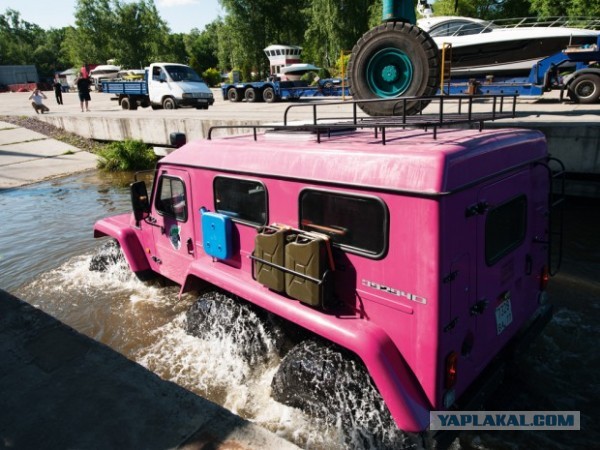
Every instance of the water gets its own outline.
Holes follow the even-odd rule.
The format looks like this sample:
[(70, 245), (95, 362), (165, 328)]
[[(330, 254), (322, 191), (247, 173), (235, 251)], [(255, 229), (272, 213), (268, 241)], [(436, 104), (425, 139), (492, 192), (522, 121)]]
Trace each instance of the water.
[[(195, 295), (186, 295), (178, 299), (178, 287), (141, 283), (122, 265), (113, 265), (107, 273), (88, 271), (89, 263), (98, 243), (93, 237), (93, 224), (98, 218), (129, 211), (128, 178), (103, 175), (94, 172), (42, 183), (16, 190), (0, 192), (0, 204), (2, 231), (0, 238), (0, 287), (35, 305), (80, 331), (108, 345), (160, 375), (220, 404), (305, 448), (346, 448), (336, 426), (306, 416), (297, 410), (277, 403), (270, 396), (270, 383), (280, 361), (273, 351), (265, 362), (250, 365), (240, 355), (240, 343), (222, 335), (198, 339), (185, 332), (185, 312), (195, 301)], [(600, 311), (600, 238), (596, 232), (600, 219), (600, 202), (576, 200), (569, 203), (565, 232), (567, 240), (563, 270), (551, 283), (550, 293), (556, 308), (555, 317), (527, 353), (516, 358), (515, 370), (491, 401), (489, 410), (578, 410), (582, 412), (582, 432), (528, 432), (462, 433), (452, 445), (454, 449), (592, 448), (600, 446), (600, 433), (593, 422), (600, 414), (596, 401), (600, 396), (597, 374), (600, 364), (598, 345)]]

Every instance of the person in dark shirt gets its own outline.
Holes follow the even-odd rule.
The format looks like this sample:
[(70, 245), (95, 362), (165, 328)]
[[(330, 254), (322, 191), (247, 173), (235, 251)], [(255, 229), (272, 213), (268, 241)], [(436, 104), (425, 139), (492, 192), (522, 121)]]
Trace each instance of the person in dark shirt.
[(53, 87), (57, 103), (57, 104), (61, 105), (63, 104), (62, 93), (62, 86), (58, 77), (56, 77), (53, 83)]
[(85, 106), (85, 111), (89, 112), (88, 102), (91, 101), (90, 92), (90, 82), (89, 78), (82, 76), (84, 75), (80, 72), (78, 76), (75, 80), (78, 92), (81, 107), (81, 111), (84, 112), (84, 104)]

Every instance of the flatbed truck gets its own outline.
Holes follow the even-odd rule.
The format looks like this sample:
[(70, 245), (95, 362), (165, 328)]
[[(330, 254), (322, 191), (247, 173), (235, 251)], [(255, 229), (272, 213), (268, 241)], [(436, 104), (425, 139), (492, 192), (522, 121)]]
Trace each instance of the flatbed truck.
[(113, 99), (125, 110), (134, 110), (140, 107), (151, 107), (155, 109), (176, 109), (182, 106), (190, 106), (199, 109), (206, 109), (214, 103), (214, 97), (211, 90), (197, 73), (190, 67), (182, 64), (170, 63), (153, 63), (145, 71), (144, 79), (140, 81), (102, 81), (102, 92), (113, 95)]

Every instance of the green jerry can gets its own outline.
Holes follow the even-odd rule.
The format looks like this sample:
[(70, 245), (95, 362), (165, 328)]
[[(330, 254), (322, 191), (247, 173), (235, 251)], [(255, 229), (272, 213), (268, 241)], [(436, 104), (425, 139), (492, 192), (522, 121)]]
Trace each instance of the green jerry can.
[[(255, 237), (255, 245), (254, 256), (259, 259), (283, 267), (284, 265), (284, 252), (288, 237), (292, 231), (286, 228), (265, 227), (265, 229)], [(255, 261), (254, 270), (254, 275), (257, 281), (267, 287), (278, 292), (283, 292), (285, 289), (285, 279), (283, 271), (275, 267), (262, 263), (259, 261)]]
[[(319, 280), (323, 279), (327, 265), (325, 241), (322, 237), (316, 236), (307, 233), (296, 236), (295, 241), (289, 243), (285, 248), (285, 268)], [(285, 290), (287, 295), (304, 303), (313, 306), (321, 307), (323, 304), (323, 300), (325, 289), (325, 283), (321, 283), (296, 275), (289, 273), (285, 273)]]

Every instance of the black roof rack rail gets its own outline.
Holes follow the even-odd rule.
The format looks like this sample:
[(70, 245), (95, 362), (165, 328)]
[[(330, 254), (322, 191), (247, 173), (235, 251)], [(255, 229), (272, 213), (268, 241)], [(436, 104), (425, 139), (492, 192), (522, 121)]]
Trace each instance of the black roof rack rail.
[[(386, 145), (386, 128), (421, 128), (425, 130), (432, 130), (434, 139), (437, 139), (437, 128), (468, 124), (478, 124), (479, 130), (483, 129), (483, 122), (516, 117), (516, 101), (518, 94), (458, 95), (407, 97), (388, 99), (357, 100), (332, 102), (326, 101), (290, 105), (285, 109), (283, 124), (237, 125), (223, 125), (210, 127), (206, 138), (211, 140), (213, 130), (222, 129), (249, 128), (253, 130), (254, 140), (257, 140), (257, 130), (292, 131), (308, 131), (317, 134), (317, 141), (320, 142), (321, 136), (351, 129), (374, 129), (375, 137), (381, 132), (382, 145)], [(394, 102), (393, 110), (406, 111), (407, 102), (419, 102), (427, 102), (428, 108), (432, 112), (413, 115), (402, 114), (387, 116), (368, 116), (360, 114), (360, 104), (376, 102)], [(312, 108), (312, 123), (291, 124), (288, 116), (291, 110), (299, 108)], [(343, 105), (351, 108), (351, 114), (344, 116), (319, 116), (319, 107)], [(484, 104), (475, 111), (474, 104)], [(453, 112), (446, 112), (451, 108)]]

